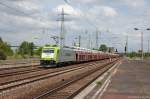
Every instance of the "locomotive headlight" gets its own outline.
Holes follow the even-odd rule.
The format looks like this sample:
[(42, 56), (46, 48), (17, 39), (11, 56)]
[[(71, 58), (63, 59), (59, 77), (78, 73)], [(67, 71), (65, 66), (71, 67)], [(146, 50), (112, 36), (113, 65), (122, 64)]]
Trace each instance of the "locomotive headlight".
[(42, 58), (54, 58), (54, 53), (42, 53)]

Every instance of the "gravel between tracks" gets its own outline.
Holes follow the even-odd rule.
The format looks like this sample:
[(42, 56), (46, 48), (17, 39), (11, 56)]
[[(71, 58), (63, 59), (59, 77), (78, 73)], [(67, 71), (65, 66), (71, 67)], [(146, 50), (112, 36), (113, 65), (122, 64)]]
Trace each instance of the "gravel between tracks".
[[(92, 62), (87, 64), (90, 64), (86, 66), (86, 69), (85, 68), (80, 70), (66, 73), (62, 75), (58, 75), (58, 76), (47, 79), (42, 80), (38, 81), (28, 84), (27, 84), (23, 86), (18, 87), (14, 89), (13, 89), (0, 93), (0, 98), (5, 99), (18, 99), (16, 98), (21, 99), (19, 98), (24, 99), (29, 99), (34, 97), (41, 93), (46, 91), (47, 90), (49, 89), (47, 88), (54, 88), (52, 87), (57, 86), (58, 82), (60, 85), (60, 82), (64, 82), (66, 80), (71, 78), (75, 75), (79, 74), (86, 70), (90, 70), (91, 69), (97, 66), (98, 65), (100, 65), (104, 63), (105, 62), (100, 61), (102, 62)], [(67, 68), (70, 66), (66, 67)], [(107, 61), (108, 63), (108, 60)]]
[(31, 65), (36, 65), (40, 64), (40, 63), (39, 59), (22, 59), (18, 60), (10, 60), (0, 61), (0, 69), (6, 68), (10, 69), (9, 68), (17, 67), (21, 67)]
[(28, 65), (30, 66), (26, 66), (18, 68), (6, 69), (0, 69), (0, 77), (11, 76), (23, 73), (24, 72), (26, 72), (39, 69), (41, 68), (38, 68), (42, 66), (38, 65)]
[(79, 92), (77, 91), (83, 90), (81, 89), (85, 87), (83, 86), (89, 85), (87, 84), (92, 82), (90, 81), (92, 81), (102, 74), (106, 71), (108, 70), (106, 69), (108, 69), (114, 64), (110, 64), (106, 67), (104, 68), (99, 69), (101, 70), (95, 70), (97, 71), (90, 74), (89, 73), (85, 73), (85, 75), (89, 75), (84, 77), (83, 75), (82, 79), (80, 79), (70, 84), (66, 87), (59, 90), (51, 94), (41, 98), (44, 99), (66, 99), (70, 98), (69, 99), (71, 98)]

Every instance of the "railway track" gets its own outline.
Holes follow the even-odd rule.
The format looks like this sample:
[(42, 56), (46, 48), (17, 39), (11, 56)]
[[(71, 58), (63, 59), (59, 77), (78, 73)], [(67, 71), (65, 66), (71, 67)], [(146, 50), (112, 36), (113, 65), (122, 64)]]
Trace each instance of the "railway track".
[(32, 67), (30, 66), (35, 66), (39, 65), (39, 63), (33, 64), (29, 64), (25, 63), (27, 64), (22, 66), (18, 65), (20, 66), (15, 66), (9, 67), (5, 66), (5, 68), (3, 65), (3, 68), (0, 68), (0, 72), (5, 70), (9, 70), (18, 69)]
[[(82, 74), (80, 73), (87, 69), (90, 71), (87, 71), (89, 74), (91, 69), (92, 71), (92, 68), (95, 68), (96, 71), (98, 69), (96, 68), (97, 64), (106, 64), (106, 60), (104, 61), (91, 62), (82, 64), (76, 64), (72, 66), (68, 66), (59, 68), (51, 68), (42, 73), (37, 73), (36, 75), (32, 75), (29, 73), (30, 76), (26, 77), (23, 76), (18, 79), (14, 80), (11, 81), (11, 80), (7, 82), (7, 80), (6, 80), (2, 83), (0, 82), (1, 83), (0, 90), (0, 98), (4, 98), (8, 96), (9, 98), (9, 96), (13, 97), (15, 93), (19, 93), (15, 95), (16, 98), (19, 95), (24, 96), (25, 94), (26, 93), (21, 93), (22, 91), (27, 93), (29, 94), (27, 95), (31, 97), (25, 97), (26, 98), (33, 98), (33, 97), (37, 98), (36, 96), (42, 95), (40, 94), (46, 91), (42, 91), (38, 88), (39, 87), (43, 89), (43, 85), (41, 84), (45, 84), (47, 82), (49, 82), (48, 84), (46, 88), (46, 89), (49, 88), (48, 86), (51, 86), (50, 88), (53, 88), (53, 90), (57, 87), (52, 87), (54, 85), (64, 85), (64, 83), (65, 82), (70, 82), (69, 78), (67, 81), (67, 76), (69, 76), (72, 78), (76, 78), (77, 77), (72, 77), (72, 73), (73, 74), (75, 75), (79, 73), (78, 77), (81, 77), (81, 75), (85, 75), (83, 72)], [(35, 93), (37, 94), (32, 93), (32, 91), (30, 90), (30, 91), (27, 89), (32, 89), (31, 88), (36, 91), (40, 91)], [(5, 92), (5, 97), (1, 97), (2, 93), (4, 94)], [(37, 87), (32, 88), (34, 87), (33, 86), (39, 86)], [(41, 83), (40, 86), (39, 85), (39, 83)], [(100, 66), (101, 68), (103, 67), (101, 66)], [(51, 82), (48, 81), (53, 81)], [(63, 82), (63, 83), (59, 83), (62, 82)], [(64, 76), (65, 74), (66, 76)], [(12, 96), (10, 95), (12, 94)], [(20, 96), (19, 98), (21, 98)], [(37, 88), (39, 89), (36, 89)], [(14, 91), (11, 91), (12, 90)]]
[(37, 66), (37, 67), (25, 70), (13, 71), (9, 72), (11, 71), (4, 72), (4, 71), (0, 73), (0, 77), (5, 77), (17, 75), (23, 74), (27, 73), (34, 72), (41, 70), (40, 66)]
[(115, 64), (115, 62), (111, 62), (111, 63), (104, 64), (104, 65), (89, 71), (87, 71), (81, 74), (80, 76), (78, 75), (75, 77), (66, 81), (63, 83), (62, 83), (58, 86), (52, 89), (51, 89), (44, 93), (34, 98), (35, 99), (71, 99), (76, 95), (84, 88), (94, 81), (97, 78), (109, 69)]
[[(33, 74), (27, 74), (30, 76), (24, 77), (23, 76), (13, 80), (8, 80), (10, 79), (9, 77), (6, 81), (6, 79), (2, 79), (1, 77), (0, 82), (1, 80), (0, 85), (1, 85), (0, 88), (0, 92), (14, 88), (20, 86), (31, 83), (33, 83), (33, 82), (45, 79), (59, 75), (69, 72), (85, 68), (86, 65), (90, 63), (84, 63), (84, 65), (78, 64), (78, 66), (75, 66), (75, 65), (72, 67), (68, 66), (68, 67), (57, 68), (53, 68), (46, 70), (48, 69), (44, 69), (43, 72), (44, 73), (36, 73), (35, 75)], [(14, 76), (13, 78), (15, 78)]]
[(16, 67), (10, 68), (6, 68), (0, 69), (0, 77), (4, 77), (9, 76), (17, 75), (26, 73), (33, 72), (37, 71), (41, 69), (40, 67), (42, 66), (39, 65), (28, 65), (30, 66)]
[(31, 67), (31, 64), (33, 66), (40, 65), (40, 64), (39, 60), (33, 60), (27, 61), (19, 60), (22, 62), (14, 62), (16, 61), (8, 62), (7, 64), (7, 61), (3, 63), (0, 63), (0, 72), (7, 70), (9, 70), (18, 69)]
[(23, 64), (31, 63), (31, 61), (34, 62), (32, 61), (36, 62), (40, 60), (38, 59), (23, 59), (19, 60), (6, 60), (1, 63), (0, 64), (1, 65), (10, 65)]

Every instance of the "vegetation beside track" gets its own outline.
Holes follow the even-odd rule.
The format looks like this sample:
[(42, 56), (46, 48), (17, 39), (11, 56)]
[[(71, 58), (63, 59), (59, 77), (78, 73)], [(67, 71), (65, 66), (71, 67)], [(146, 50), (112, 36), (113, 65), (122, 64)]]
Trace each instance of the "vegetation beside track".
[(40, 52), (41, 54), (42, 47), (38, 47), (38, 49), (33, 42), (31, 42), (23, 41), (16, 50), (13, 51), (11, 48), (11, 45), (10, 45), (6, 42), (3, 41), (1, 37), (0, 40), (0, 60), (4, 60), (9, 59), (7, 60), (18, 59), (32, 58), (36, 58), (40, 57)]
[[(141, 57), (141, 52), (139, 51), (137, 52), (131, 52), (126, 54), (127, 58), (132, 59), (140, 59)], [(146, 52), (148, 53), (144, 53), (144, 59), (150, 59), (150, 53)]]
[(5, 42), (0, 38), (0, 60), (4, 60), (7, 59), (7, 56), (12, 56), (13, 54), (13, 53), (12, 49), (11, 49), (9, 44)]

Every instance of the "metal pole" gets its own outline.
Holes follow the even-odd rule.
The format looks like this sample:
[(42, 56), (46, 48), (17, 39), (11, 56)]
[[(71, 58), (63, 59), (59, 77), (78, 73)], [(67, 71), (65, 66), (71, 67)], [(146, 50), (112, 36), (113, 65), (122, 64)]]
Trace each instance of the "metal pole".
[(85, 35), (87, 35), (87, 48), (89, 48), (89, 41), (88, 32), (89, 31), (85, 30)]
[(79, 48), (81, 45), (81, 36), (79, 34)]
[(91, 36), (89, 32), (89, 41), (88, 46), (89, 44), (89, 49), (91, 49)]
[(126, 53), (128, 53), (128, 36), (127, 34), (126, 41)]
[(96, 28), (96, 49), (98, 49), (98, 30)]
[(143, 52), (143, 32), (141, 32), (141, 57), (143, 61), (143, 55), (144, 57)]
[(60, 38), (60, 56), (61, 56), (59, 60), (60, 60), (61, 63), (62, 59), (62, 56), (63, 52), (62, 52), (64, 45), (64, 9), (62, 7), (61, 18), (61, 25)]
[(148, 54), (149, 52), (149, 39), (148, 41)]
[(61, 26), (60, 39), (60, 47), (61, 49), (64, 45), (64, 9), (62, 7), (61, 20)]

